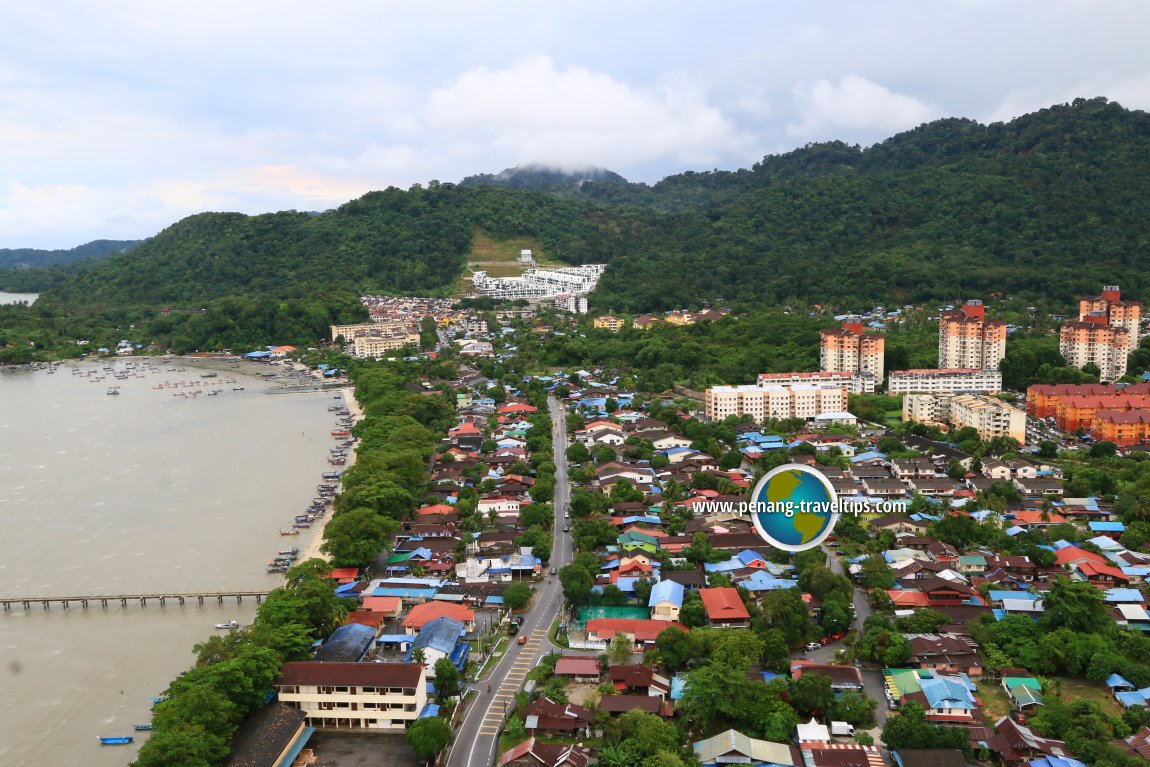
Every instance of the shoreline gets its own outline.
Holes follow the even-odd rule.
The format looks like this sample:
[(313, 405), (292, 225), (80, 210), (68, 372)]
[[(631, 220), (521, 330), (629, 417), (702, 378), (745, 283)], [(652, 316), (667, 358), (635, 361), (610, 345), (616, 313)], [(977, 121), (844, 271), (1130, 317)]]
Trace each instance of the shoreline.
[[(321, 516), (317, 524), (310, 529), (311, 537), (306, 546), (301, 546), (299, 562), (305, 562), (313, 558), (319, 558), (330, 563), (330, 559), (319, 551), (324, 541), (323, 533), (334, 512)], [(354, 396), (354, 389), (351, 385), (339, 390), (342, 395), (344, 406), (350, 413), (353, 420), (357, 424), (363, 419), (363, 411)], [(348, 456), (347, 463), (341, 468), (341, 475), (345, 473), (355, 464), (357, 453), (354, 445)], [(342, 480), (340, 489), (342, 493)]]

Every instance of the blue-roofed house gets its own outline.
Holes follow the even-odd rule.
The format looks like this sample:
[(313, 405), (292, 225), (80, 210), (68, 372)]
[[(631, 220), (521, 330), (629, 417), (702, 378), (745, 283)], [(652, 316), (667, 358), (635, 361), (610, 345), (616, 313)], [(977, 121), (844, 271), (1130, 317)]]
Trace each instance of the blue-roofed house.
[(868, 451), (857, 454), (849, 459), (849, 463), (862, 463), (867, 461), (880, 460), (888, 458), (886, 454), (876, 451)]
[(1115, 692), (1114, 696), (1124, 708), (1147, 707), (1150, 696), (1150, 688), (1144, 688), (1125, 692)]
[(1129, 603), (1141, 604), (1145, 600), (1139, 589), (1127, 588), (1113, 588), (1107, 589), (1104, 593), (1104, 599), (1108, 604)]
[(1105, 682), (1112, 694), (1116, 694), (1120, 692), (1129, 692), (1137, 689), (1133, 684), (1117, 673), (1114, 673), (1109, 676)]
[(944, 718), (948, 721), (959, 721), (963, 719), (973, 719), (975, 703), (973, 694), (960, 678), (941, 675), (926, 679), (920, 679), (919, 684), (926, 703), (926, 714), (928, 718)]
[[(466, 629), (462, 622), (444, 616), (425, 623), (405, 655), (404, 662), (411, 663), (417, 650), (422, 650), (428, 677), (434, 679), (434, 663), (441, 658), (450, 658), (461, 670), (466, 661), (466, 657), (470, 650), (469, 644), (461, 641)], [(456, 662), (461, 657), (462, 663)]]
[(1029, 767), (1088, 767), (1085, 763), (1079, 760), (1069, 757), (1051, 756), (1043, 756), (1029, 761)]
[(1090, 521), (1087, 526), (1091, 532), (1106, 535), (1120, 534), (1125, 532), (1125, 526), (1123, 522), (1119, 521)]
[(651, 611), (650, 616), (652, 620), (678, 621), (684, 597), (684, 587), (679, 583), (672, 581), (664, 580), (657, 583), (652, 587), (648, 605)]
[(341, 626), (334, 631), (329, 638), (318, 650), (315, 655), (314, 660), (328, 662), (358, 662), (364, 657), (376, 638), (376, 630), (368, 626), (354, 623)]

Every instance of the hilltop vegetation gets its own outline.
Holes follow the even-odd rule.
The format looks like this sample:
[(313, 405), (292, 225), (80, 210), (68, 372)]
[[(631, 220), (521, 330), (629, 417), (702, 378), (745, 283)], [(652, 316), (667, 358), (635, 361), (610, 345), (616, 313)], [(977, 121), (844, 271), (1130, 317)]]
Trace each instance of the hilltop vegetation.
[[(313, 307), (313, 321), (295, 322), (302, 333), (320, 325), (319, 316), (346, 315), (343, 297), (333, 309), (330, 298), (372, 292), (450, 294), (458, 283), (478, 231), (500, 243), (531, 240), (542, 258), (569, 263), (605, 262), (610, 265), (591, 301), (595, 310), (643, 312), (722, 301), (739, 310), (794, 302), (848, 309), (1007, 293), (1053, 308), (1116, 281), (1132, 299), (1150, 295), (1150, 155), (1150, 115), (1099, 99), (1080, 100), (991, 126), (960, 119), (939, 120), (866, 149), (837, 142), (811, 145), (734, 172), (682, 173), (651, 186), (628, 183), (606, 171), (602, 180), (585, 180), (544, 169), (515, 170), (457, 185), (440, 183), (374, 192), (318, 215), (291, 211), (257, 216), (209, 212), (180, 221), (130, 252), (90, 264), (42, 297), (38, 313), (60, 327), (85, 314), (132, 324), (163, 306), (215, 310), (218, 330), (258, 312), (246, 302), (298, 300)], [(228, 333), (168, 330), (193, 344), (226, 338)], [(0, 329), (19, 339), (9, 320)]]
[(130, 251), (139, 245), (141, 241), (129, 240), (97, 240), (69, 249), (47, 250), (26, 248), (22, 249), (0, 249), (0, 289), (12, 292), (39, 292), (61, 284), (73, 274), (83, 268), (84, 262)]

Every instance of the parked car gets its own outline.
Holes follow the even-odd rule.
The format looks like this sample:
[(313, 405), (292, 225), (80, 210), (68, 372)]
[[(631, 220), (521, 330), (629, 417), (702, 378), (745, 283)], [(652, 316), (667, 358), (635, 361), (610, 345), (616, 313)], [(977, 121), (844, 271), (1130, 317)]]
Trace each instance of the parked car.
[(815, 650), (819, 649), (822, 645), (818, 642), (810, 642), (806, 644), (804, 649), (809, 652)]

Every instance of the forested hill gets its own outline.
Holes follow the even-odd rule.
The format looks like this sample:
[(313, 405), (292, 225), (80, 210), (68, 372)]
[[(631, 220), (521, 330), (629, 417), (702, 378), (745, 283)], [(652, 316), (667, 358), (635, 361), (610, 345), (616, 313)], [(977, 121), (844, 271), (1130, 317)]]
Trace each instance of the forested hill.
[(97, 240), (69, 249), (47, 250), (26, 248), (16, 249), (0, 248), (0, 269), (11, 268), (35, 268), (66, 264), (87, 259), (95, 259), (126, 252), (138, 246), (141, 241), (135, 240)]
[(611, 185), (627, 184), (627, 179), (613, 172), (602, 168), (589, 168), (582, 170), (567, 170), (537, 165), (531, 165), (507, 169), (497, 174), (480, 174), (466, 177), (460, 182), (460, 186), (493, 186), (506, 188), (565, 193), (577, 193), (583, 183), (588, 182)]
[(1066, 300), (1116, 282), (1133, 298), (1150, 298), (1150, 115), (1095, 98), (1047, 109), (1004, 124), (983, 125), (967, 120), (939, 120), (865, 149), (839, 143), (813, 144), (735, 172), (683, 173), (650, 186), (619, 181), (581, 183), (578, 192), (546, 193), (488, 186), (438, 185), (372, 193), (325, 214), (206, 214), (183, 220), (130, 253), (103, 262), (53, 291), (53, 298), (81, 303), (190, 301), (258, 292), (295, 297), (330, 290), (444, 291), (458, 277), (476, 229), (497, 238), (525, 235), (537, 238), (546, 254), (572, 263), (607, 261), (610, 265), (593, 302), (600, 307), (647, 312), (722, 298), (747, 304), (801, 299), (847, 307), (981, 296), (996, 291)]

